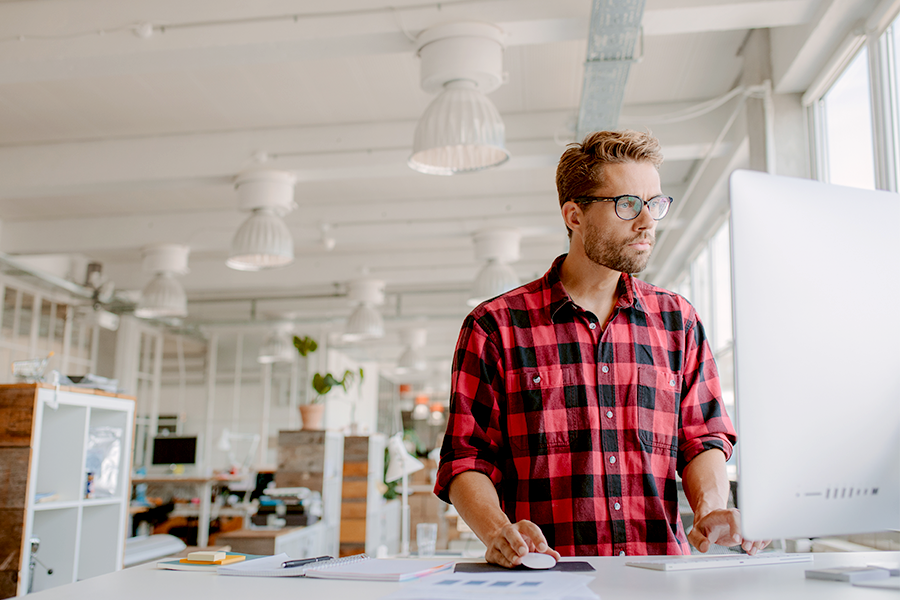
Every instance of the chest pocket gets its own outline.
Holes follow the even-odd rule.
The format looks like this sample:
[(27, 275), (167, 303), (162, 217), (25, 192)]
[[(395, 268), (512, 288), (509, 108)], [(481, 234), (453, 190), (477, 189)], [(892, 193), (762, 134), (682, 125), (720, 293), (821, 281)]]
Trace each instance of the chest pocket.
[(507, 377), (507, 431), (513, 456), (534, 456), (562, 451), (579, 450), (586, 444), (588, 450), (591, 443), (589, 437), (584, 435), (590, 428), (590, 418), (588, 413), (583, 372), (579, 365), (557, 365), (543, 368), (524, 369)]
[(638, 369), (638, 388), (636, 409), (637, 413), (638, 434), (642, 443), (655, 453), (673, 456), (677, 453), (680, 400), (682, 381), (679, 373), (647, 365), (641, 365)]

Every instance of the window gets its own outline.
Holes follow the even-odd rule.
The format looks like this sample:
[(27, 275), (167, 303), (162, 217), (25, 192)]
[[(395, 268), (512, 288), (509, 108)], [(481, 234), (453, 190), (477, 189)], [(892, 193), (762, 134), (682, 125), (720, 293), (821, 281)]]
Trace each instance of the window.
[(864, 47), (819, 102), (825, 155), (822, 160), (825, 171), (823, 179), (835, 184), (871, 189), (875, 189), (875, 171), (870, 87), (868, 65), (868, 53)]

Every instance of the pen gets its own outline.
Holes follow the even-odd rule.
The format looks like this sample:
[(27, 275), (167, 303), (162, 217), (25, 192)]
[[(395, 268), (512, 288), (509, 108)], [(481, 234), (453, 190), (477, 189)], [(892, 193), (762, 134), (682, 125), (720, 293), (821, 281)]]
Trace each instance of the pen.
[(331, 560), (334, 558), (330, 556), (319, 556), (319, 557), (300, 559), (286, 561), (282, 563), (282, 568), (290, 568), (304, 565), (317, 562)]

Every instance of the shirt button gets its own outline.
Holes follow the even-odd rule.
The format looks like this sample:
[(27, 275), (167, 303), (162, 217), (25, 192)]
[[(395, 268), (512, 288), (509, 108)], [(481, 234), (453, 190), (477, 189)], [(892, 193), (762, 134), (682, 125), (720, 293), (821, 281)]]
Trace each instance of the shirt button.
[(604, 373), (608, 373), (609, 371), (609, 367), (605, 365), (603, 367), (602, 365), (601, 371)]
[(538, 383), (540, 383), (541, 379), (541, 377), (540, 376), (536, 376), (533, 378), (533, 382), (537, 384)]
[(597, 326), (596, 323), (592, 322), (590, 324), (589, 322), (589, 327), (591, 330), (595, 330)]
[(612, 465), (613, 464), (616, 462), (616, 458), (615, 456), (611, 456), (609, 459), (609, 461)]
[(674, 380), (670, 380), (669, 383), (670, 386), (674, 386), (676, 385), (676, 381)]
[(620, 510), (621, 506), (620, 503), (616, 502), (614, 505), (614, 509), (616, 510)]
[(618, 555), (620, 556), (624, 556), (626, 555), (625, 551), (620, 551)]
[(613, 412), (611, 411), (607, 411), (606, 415), (608, 418), (612, 418), (613, 416)]

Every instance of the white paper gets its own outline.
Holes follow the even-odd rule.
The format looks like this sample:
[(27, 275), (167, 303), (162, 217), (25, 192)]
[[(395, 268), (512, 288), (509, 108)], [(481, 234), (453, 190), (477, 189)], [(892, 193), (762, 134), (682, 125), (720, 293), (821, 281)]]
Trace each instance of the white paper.
[(232, 564), (217, 567), (217, 575), (245, 576), (258, 577), (299, 577), (304, 575), (305, 567), (283, 568), (280, 566), (285, 562), (292, 559), (285, 553), (281, 553), (277, 555), (261, 557)]
[(587, 587), (595, 579), (591, 576), (556, 572), (543, 572), (537, 573), (517, 571), (478, 574), (468, 573), (439, 573), (404, 585), (394, 593), (384, 596), (384, 600), (416, 600), (420, 599), (439, 600), (511, 600), (519, 598), (526, 600), (597, 600), (598, 596)]

